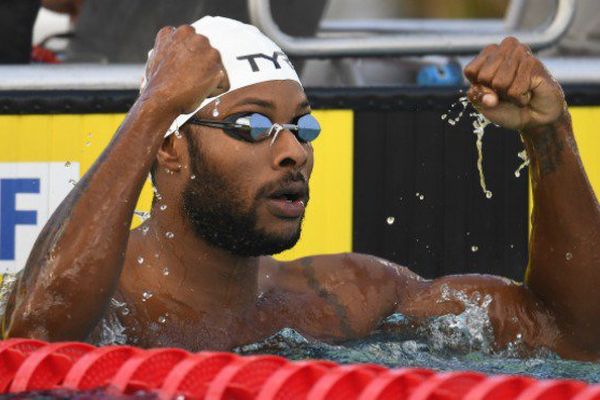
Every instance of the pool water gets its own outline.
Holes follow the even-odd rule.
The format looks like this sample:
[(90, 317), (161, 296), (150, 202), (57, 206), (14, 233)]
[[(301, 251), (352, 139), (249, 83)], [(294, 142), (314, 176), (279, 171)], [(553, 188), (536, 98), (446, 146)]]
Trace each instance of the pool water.
[[(432, 336), (426, 336), (423, 330), (413, 337), (389, 332), (377, 332), (367, 338), (334, 345), (325, 343), (305, 337), (292, 329), (287, 328), (259, 343), (238, 347), (235, 351), (243, 355), (258, 354), (277, 354), (293, 360), (312, 358), (331, 360), (340, 363), (377, 363), (391, 368), (408, 367), (422, 367), (440, 371), (461, 370), (472, 370), (490, 374), (513, 374), (526, 375), (541, 379), (558, 378), (575, 379), (593, 383), (600, 383), (600, 364), (596, 363), (565, 360), (550, 352), (542, 350), (526, 358), (518, 357), (514, 348), (508, 348), (498, 352), (493, 352), (476, 337), (462, 336), (462, 342), (457, 342), (455, 337), (435, 337), (440, 332), (434, 332)], [(402, 317), (395, 314), (392, 318), (397, 319)]]
[[(519, 341), (519, 336), (504, 349), (498, 351), (493, 348), (494, 335), (492, 325), (487, 312), (492, 299), (487, 296), (480, 297), (476, 294), (470, 298), (459, 291), (452, 290), (443, 295), (459, 299), (464, 305), (464, 311), (457, 315), (450, 314), (433, 318), (417, 327), (407, 318), (400, 314), (391, 315), (381, 324), (380, 329), (368, 337), (339, 344), (329, 344), (306, 336), (288, 327), (262, 341), (236, 348), (234, 352), (244, 355), (257, 354), (276, 354), (293, 360), (310, 359), (325, 359), (344, 364), (357, 363), (376, 363), (390, 368), (409, 367), (422, 367), (440, 371), (453, 370), (472, 370), (490, 374), (516, 374), (532, 376), (539, 379), (556, 378), (578, 379), (590, 383), (600, 383), (600, 363), (565, 360), (549, 351), (542, 349), (525, 357)], [(112, 310), (102, 322), (102, 334), (96, 345), (136, 343), (134, 335), (128, 335), (127, 329), (120, 324), (117, 315), (126, 304), (113, 300), (110, 305)], [(0, 293), (0, 311), (4, 308), (1, 300), (8, 295), (5, 284), (4, 293)]]

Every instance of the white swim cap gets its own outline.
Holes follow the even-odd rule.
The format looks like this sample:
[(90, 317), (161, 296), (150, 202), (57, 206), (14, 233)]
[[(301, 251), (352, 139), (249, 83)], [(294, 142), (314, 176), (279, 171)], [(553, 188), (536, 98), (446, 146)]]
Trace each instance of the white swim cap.
[(211, 46), (219, 51), (222, 63), (229, 80), (230, 87), (228, 91), (218, 96), (205, 99), (197, 109), (188, 114), (182, 114), (176, 118), (167, 132), (167, 136), (178, 130), (189, 118), (206, 105), (224, 94), (257, 83), (276, 80), (292, 80), (301, 84), (297, 74), (288, 58), (278, 46), (255, 27), (229, 18), (205, 16), (191, 25), (197, 33), (207, 37)]

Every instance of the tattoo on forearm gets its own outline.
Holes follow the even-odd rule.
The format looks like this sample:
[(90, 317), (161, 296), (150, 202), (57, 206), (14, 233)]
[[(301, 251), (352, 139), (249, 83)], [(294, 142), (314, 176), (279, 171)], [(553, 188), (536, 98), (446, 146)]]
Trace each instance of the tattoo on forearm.
[(532, 136), (532, 143), (539, 171), (541, 177), (545, 176), (555, 171), (561, 162), (561, 154), (564, 144), (555, 128), (549, 127), (543, 127)]
[(307, 280), (309, 287), (321, 298), (328, 304), (332, 306), (340, 322), (340, 330), (346, 337), (351, 338), (356, 336), (355, 332), (352, 328), (350, 324), (347, 309), (340, 301), (336, 295), (322, 288), (316, 276), (312, 262), (312, 258), (309, 257), (301, 260), (302, 270), (304, 276)]

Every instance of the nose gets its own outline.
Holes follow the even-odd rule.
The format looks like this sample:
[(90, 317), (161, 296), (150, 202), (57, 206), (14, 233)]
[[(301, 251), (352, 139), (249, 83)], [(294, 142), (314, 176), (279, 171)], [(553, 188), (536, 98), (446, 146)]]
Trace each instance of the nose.
[(272, 145), (273, 161), (273, 168), (275, 169), (290, 168), (299, 169), (306, 165), (311, 149), (310, 145), (302, 144), (291, 131), (286, 129), (279, 132), (278, 136), (274, 141)]

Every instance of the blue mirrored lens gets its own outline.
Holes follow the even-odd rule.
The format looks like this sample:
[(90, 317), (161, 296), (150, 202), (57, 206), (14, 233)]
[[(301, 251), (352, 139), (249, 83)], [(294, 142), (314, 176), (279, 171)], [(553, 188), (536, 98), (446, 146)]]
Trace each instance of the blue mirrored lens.
[(302, 140), (307, 142), (312, 141), (318, 137), (320, 133), (321, 129), (320, 125), (316, 118), (310, 114), (308, 114), (299, 118), (297, 123), (298, 127), (298, 137)]
[(268, 136), (270, 129), (273, 124), (266, 116), (256, 113), (252, 113), (249, 118), (250, 128), (250, 132), (251, 136), (254, 141), (259, 141), (264, 139)]

